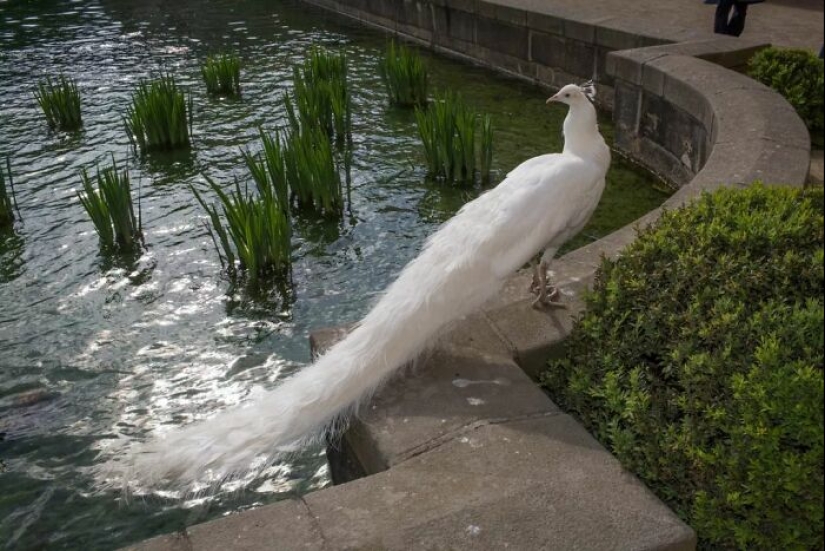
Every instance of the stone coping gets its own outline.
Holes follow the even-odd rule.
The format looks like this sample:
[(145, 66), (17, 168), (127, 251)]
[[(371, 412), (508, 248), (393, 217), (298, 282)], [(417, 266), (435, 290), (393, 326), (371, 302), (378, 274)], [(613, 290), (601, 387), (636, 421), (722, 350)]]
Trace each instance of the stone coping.
[[(586, 549), (693, 550), (696, 535), (570, 417), (561, 412), (531, 380), (570, 332), (583, 307), (581, 293), (590, 286), (603, 256), (614, 257), (635, 238), (637, 229), (655, 221), (664, 209), (677, 208), (700, 194), (726, 185), (746, 186), (756, 179), (802, 187), (807, 177), (811, 153), (807, 130), (789, 105), (774, 92), (722, 66), (738, 67), (761, 44), (708, 37), (698, 41), (606, 52), (604, 60), (614, 93), (618, 148), (682, 187), (661, 207), (609, 236), (558, 259), (552, 267), (554, 281), (561, 289), (569, 309), (540, 311), (530, 308), (529, 273), (517, 273), (482, 311), (456, 324), (415, 367), (389, 382), (362, 411), (342, 440), (329, 448), (333, 478), (342, 484), (292, 500), (189, 528), (183, 533), (152, 539), (133, 548), (151, 550), (290, 549)], [(516, 26), (524, 21), (517, 10), (536, 9), (529, 18), (569, 30), (593, 27), (591, 38), (611, 36), (619, 21), (586, 21), (589, 12), (572, 10), (573, 2), (559, 2), (559, 10), (537, 0), (497, 1), (402, 1), (395, 10), (421, 6), (474, 10)], [(312, 1), (344, 13), (358, 8), (360, 18), (375, 10), (373, 23), (382, 26), (384, 0)], [(313, 333), (312, 350), (319, 352), (346, 333), (341, 328)], [(626, 38), (636, 47), (650, 37)]]

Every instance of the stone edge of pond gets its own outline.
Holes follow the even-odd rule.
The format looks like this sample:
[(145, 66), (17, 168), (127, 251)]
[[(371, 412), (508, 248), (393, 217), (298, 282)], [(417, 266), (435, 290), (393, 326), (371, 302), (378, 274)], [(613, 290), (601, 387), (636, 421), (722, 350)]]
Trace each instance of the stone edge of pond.
[[(567, 14), (532, 14), (513, 7), (530, 3), (526, 0), (487, 2), (479, 1), (311, 0), (315, 4), (445, 49), (437, 36), (440, 10), (450, 14), (450, 41), (487, 34), (520, 44), (524, 27), (530, 49), (536, 40), (592, 41), (591, 64), (566, 65), (569, 75), (539, 68), (531, 61), (514, 63), (515, 46), (491, 56), (488, 47), (451, 50), (498, 69), (556, 86), (589, 66), (601, 67), (616, 125), (616, 147), (681, 188), (660, 208), (606, 237), (559, 259), (552, 268), (569, 308), (539, 312), (530, 307), (529, 274), (517, 273), (483, 311), (460, 322), (421, 360), (378, 392), (340, 442), (330, 447), (331, 470), (337, 485), (305, 496), (191, 527), (179, 534), (154, 538), (133, 548), (146, 550), (279, 549), (457, 549), (474, 547), (525, 549), (606, 549), (695, 550), (697, 536), (568, 415), (562, 413), (530, 379), (558, 349), (583, 307), (581, 293), (591, 285), (602, 256), (615, 257), (635, 238), (638, 229), (656, 221), (663, 209), (675, 209), (704, 192), (728, 185), (745, 186), (755, 180), (801, 187), (806, 181), (810, 160), (809, 135), (793, 109), (777, 94), (735, 71), (762, 44), (729, 38), (702, 37), (694, 42), (662, 45), (673, 40), (634, 33), (609, 20), (609, 27), (583, 22)], [(346, 328), (318, 330), (310, 340), (316, 354), (346, 333)], [(421, 19), (422, 28), (411, 28), (412, 14)], [(572, 57), (585, 54), (572, 46)]]

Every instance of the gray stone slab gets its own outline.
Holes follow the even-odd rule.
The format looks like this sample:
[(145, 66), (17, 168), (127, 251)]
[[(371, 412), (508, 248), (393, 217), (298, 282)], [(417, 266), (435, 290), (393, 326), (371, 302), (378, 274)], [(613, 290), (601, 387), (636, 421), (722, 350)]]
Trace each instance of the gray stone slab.
[(717, 84), (722, 77), (718, 69), (694, 58), (682, 56), (668, 56), (649, 61), (646, 65), (644, 70), (653, 69), (664, 74), (665, 78), (662, 96), (666, 101), (679, 108), (694, 118), (710, 131), (712, 123), (713, 112), (704, 92)]
[(717, 144), (712, 152), (707, 166), (700, 174), (705, 185), (730, 184), (750, 185), (757, 180), (767, 184), (780, 184), (801, 187), (807, 180), (810, 163), (810, 154), (807, 150), (785, 146), (781, 143), (772, 140), (756, 139), (747, 142), (748, 147), (743, 149), (742, 144)]
[(556, 68), (564, 67), (566, 64), (566, 55), (565, 38), (556, 35), (539, 32), (532, 32), (530, 36), (530, 59), (547, 67)]
[(268, 506), (225, 517), (188, 528), (185, 532), (148, 540), (136, 546), (126, 548), (132, 551), (257, 551), (267, 549), (277, 549), (281, 551), (318, 551), (333, 549), (325, 545), (320, 531), (303, 501), (287, 500)]
[(459, 10), (450, 10), (448, 33), (450, 37), (469, 42), (475, 41), (475, 26), (476, 16)]
[(596, 551), (622, 549), (649, 550), (692, 550), (695, 545), (695, 534), (675, 516), (576, 423), (564, 414), (519, 422), (484, 426), (383, 473), (306, 496), (307, 504), (321, 526), (326, 540), (343, 549), (405, 550), (410, 549), (516, 549), (525, 551), (555, 549)]
[(505, 4), (500, 4), (483, 1), (476, 2), (476, 13), (480, 16), (504, 22), (513, 25), (523, 27), (527, 26), (527, 21), (528, 15), (525, 10)]
[(246, 551), (255, 551), (263, 549), (277, 549), (281, 551), (302, 551), (326, 549), (319, 529), (303, 501), (289, 500), (272, 505), (252, 510), (240, 515), (232, 515), (207, 523), (188, 528), (188, 537), (193, 551), (224, 551), (229, 550)]
[[(563, 309), (554, 307), (537, 310), (531, 306), (532, 298), (520, 302), (516, 302), (488, 312), (489, 317), (497, 329), (511, 344), (515, 350), (517, 364), (527, 373), (534, 376), (543, 369), (547, 359), (553, 353), (553, 349), (567, 337), (573, 328), (575, 316), (584, 309), (580, 294), (586, 287), (586, 279), (562, 288), (562, 299), (567, 307)], [(552, 267), (557, 270), (560, 265), (558, 264)]]
[(431, 356), (404, 375), (396, 378), (378, 392), (366, 408), (362, 411), (345, 438), (368, 473), (378, 472), (402, 463), (410, 458), (461, 434), (470, 427), (492, 421), (520, 418), (558, 412), (558, 408), (547, 397), (514, 362), (505, 360), (491, 361), (475, 355), (462, 355), (456, 351), (446, 352), (437, 348)]
[(192, 551), (184, 534), (170, 534), (149, 539), (134, 545), (123, 548), (126, 551)]
[(528, 60), (528, 30), (524, 27), (485, 17), (476, 16), (476, 40), (478, 44), (491, 50), (504, 53), (523, 60)]

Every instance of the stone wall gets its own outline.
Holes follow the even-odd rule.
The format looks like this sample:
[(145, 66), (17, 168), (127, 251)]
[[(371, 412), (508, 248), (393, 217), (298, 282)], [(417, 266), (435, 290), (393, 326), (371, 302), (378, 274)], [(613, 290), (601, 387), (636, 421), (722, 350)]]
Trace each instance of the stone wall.
[(540, 13), (528, 7), (529, 2), (491, 2), (470, 0), (308, 0), (308, 2), (331, 10), (362, 22), (425, 44), (431, 49), (471, 59), (475, 63), (490, 66), (500, 71), (556, 88), (575, 81), (595, 79), (601, 86), (600, 100), (608, 108), (612, 102), (612, 78), (606, 70), (608, 52), (667, 43), (667, 39), (594, 24), (550, 13)]

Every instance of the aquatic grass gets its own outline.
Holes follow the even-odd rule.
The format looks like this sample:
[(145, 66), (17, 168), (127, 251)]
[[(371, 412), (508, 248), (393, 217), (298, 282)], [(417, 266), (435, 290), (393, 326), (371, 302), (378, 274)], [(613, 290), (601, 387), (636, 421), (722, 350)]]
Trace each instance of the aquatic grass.
[[(428, 167), (428, 175), (433, 178), (442, 179), (448, 182), (470, 183), (475, 181), (477, 164), (481, 164), (481, 178), (488, 181), (492, 160), (492, 123), (489, 115), (482, 118), (466, 104), (459, 94), (448, 92), (438, 97), (426, 109), (416, 108), (416, 117), (419, 133), (424, 149)], [(477, 142), (481, 161), (477, 162)], [(480, 120), (481, 132), (476, 132)], [(481, 142), (477, 141), (477, 136), (481, 136)]]
[(235, 179), (234, 190), (227, 193), (212, 180), (204, 176), (210, 187), (218, 197), (220, 206), (208, 203), (194, 186), (189, 185), (196, 199), (208, 214), (211, 224), (206, 225), (218, 253), (222, 266), (233, 276), (237, 276), (240, 269), (249, 279), (250, 283), (256, 283), (262, 278), (272, 275), (276, 277), (286, 275), (291, 265), (291, 228), (287, 210), (277, 198), (277, 194), (265, 187), (259, 187), (257, 195), (250, 194), (246, 188), (242, 190), (239, 181)]
[(171, 75), (164, 75), (154, 80), (140, 82), (132, 97), (132, 104), (127, 110), (127, 114), (124, 120), (129, 139), (134, 147), (144, 153), (154, 150), (172, 150), (189, 147), (191, 143), (190, 138), (192, 123), (192, 98), (183, 92)]
[(344, 199), (342, 182), (331, 143), (323, 130), (317, 127), (310, 127), (288, 134), (283, 149), (283, 154), (286, 177), (292, 195), (299, 209), (306, 211), (314, 211), (327, 216), (341, 215), (344, 204)]
[(136, 216), (132, 196), (130, 179), (127, 170), (119, 171), (116, 161), (112, 157), (112, 166), (97, 171), (94, 182), (85, 168), (81, 172), (83, 191), (77, 191), (78, 198), (91, 219), (100, 239), (101, 247), (107, 251), (133, 251), (139, 247), (142, 228), (138, 199), (138, 215)]
[(267, 134), (259, 127), (259, 134), (261, 138), (263, 149), (259, 155), (254, 155), (248, 151), (242, 149), (242, 154), (247, 167), (258, 189), (260, 194), (275, 194), (275, 198), (286, 210), (289, 204), (289, 189), (286, 172), (284, 147), (278, 132), (273, 135)]
[(480, 166), (482, 181), (489, 184), (491, 174), (493, 154), (493, 130), (492, 117), (488, 114), (482, 117), (481, 122), (480, 147)]
[(80, 95), (76, 83), (73, 79), (61, 75), (53, 79), (51, 76), (39, 83), (34, 95), (46, 118), (49, 126), (52, 130), (74, 131), (82, 127), (82, 121)]
[(293, 69), (294, 93), (286, 95), (285, 102), (287, 113), (293, 132), (309, 127), (320, 127), (341, 146), (347, 145), (351, 134), (352, 110), (347, 74), (348, 70), (347, 58), (344, 53), (334, 53), (319, 47), (313, 47), (302, 65)]
[(403, 107), (426, 106), (428, 96), (429, 78), (428, 70), (420, 55), (411, 49), (394, 41), (390, 41), (383, 58), (379, 64), (379, 71), (386, 88), (392, 104)]
[[(0, 166), (0, 230), (11, 228), (15, 220), (15, 211), (17, 207), (14, 191), (10, 162), (8, 158), (6, 160), (6, 167), (5, 174), (1, 163)], [(6, 179), (8, 179), (8, 190), (6, 186)]]
[(207, 89), (208, 93), (213, 95), (240, 96), (240, 70), (241, 64), (240, 60), (237, 56), (229, 54), (220, 54), (208, 57), (201, 67), (201, 73)]

